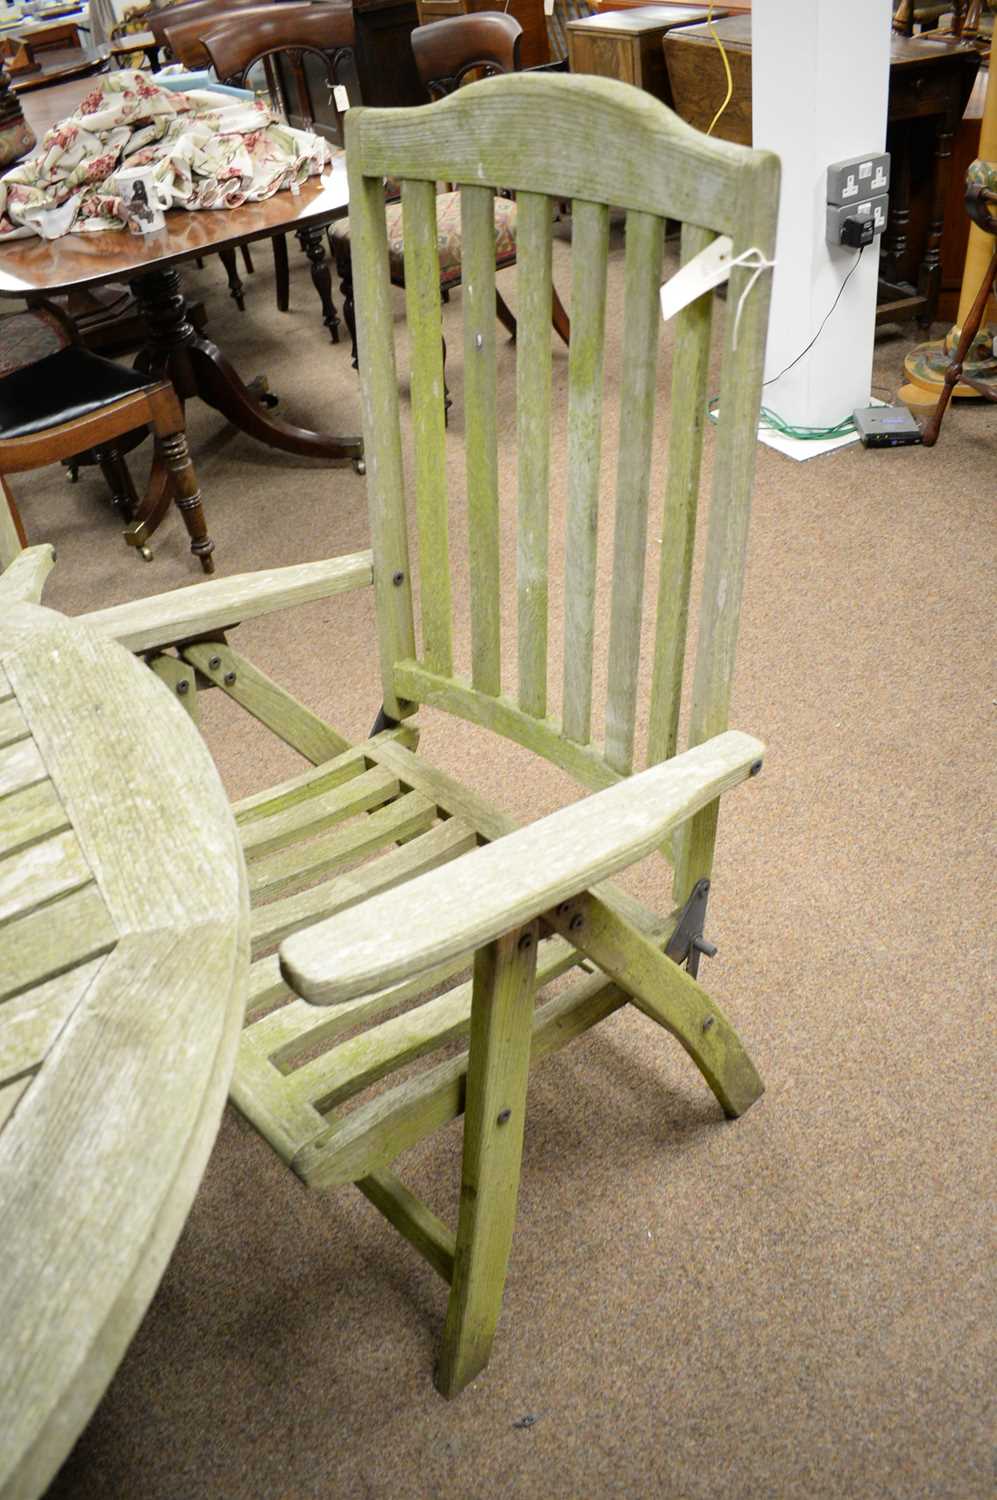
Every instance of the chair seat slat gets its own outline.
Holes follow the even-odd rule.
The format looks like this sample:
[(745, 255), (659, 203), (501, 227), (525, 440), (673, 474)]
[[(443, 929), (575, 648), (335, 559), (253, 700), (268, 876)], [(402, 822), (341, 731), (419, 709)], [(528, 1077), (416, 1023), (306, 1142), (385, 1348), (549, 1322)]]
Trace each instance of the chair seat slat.
[(255, 950), (260, 951), (279, 942), (290, 933), (365, 899), (376, 892), (389, 889), (414, 875), (453, 858), (475, 846), (476, 836), (472, 828), (455, 818), (450, 818), (405, 844), (354, 870), (343, 874), (317, 887), (269, 903), (254, 910), (251, 916), (251, 931)]
[(319, 837), (306, 845), (279, 850), (252, 863), (249, 868), (250, 893), (258, 900), (298, 891), (352, 858), (357, 858), (389, 843), (411, 837), (429, 827), (436, 816), (434, 806), (417, 793), (409, 793), (383, 805), (392, 792), (383, 788), (370, 794), (370, 806), (376, 809), (368, 817), (346, 828)]
[(398, 789), (397, 781), (379, 766), (365, 771), (343, 784), (297, 805), (254, 821), (241, 830), (241, 844), (247, 860), (252, 860), (318, 833), (396, 794)]
[[(400, 1153), (463, 1112), (467, 1053), (435, 1066), (354, 1110), (343, 1118), (330, 1124), (314, 1139), (302, 1147), (291, 1164), (300, 1177), (315, 1188), (326, 1189), (345, 1184), (388, 1164)], [(599, 974), (588, 976), (536, 1010), (533, 1023), (531, 1066), (557, 1051), (627, 1002), (626, 993)]]

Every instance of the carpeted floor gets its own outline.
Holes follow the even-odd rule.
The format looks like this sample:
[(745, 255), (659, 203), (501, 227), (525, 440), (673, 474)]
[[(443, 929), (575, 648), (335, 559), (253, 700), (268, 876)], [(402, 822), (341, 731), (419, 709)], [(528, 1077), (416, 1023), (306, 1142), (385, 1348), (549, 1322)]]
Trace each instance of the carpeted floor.
[[(799, 465), (761, 448), (733, 721), (769, 742), (765, 775), (730, 797), (722, 824), (709, 933), (721, 946), (705, 980), (747, 1040), (769, 1090), (743, 1121), (728, 1125), (678, 1046), (628, 1009), (533, 1075), (516, 1242), (499, 1333), (489, 1370), (454, 1404), (437, 1397), (430, 1374), (444, 1310), (443, 1285), (353, 1189), (310, 1197), (231, 1111), (165, 1280), (109, 1391), (50, 1492), (54, 1500), (310, 1500), (608, 1496), (743, 1500), (981, 1500), (992, 1493), (992, 1130), (993, 868), (987, 847), (992, 797), (993, 489), (997, 420), (991, 408), (953, 410), (936, 450), (846, 451)], [(352, 471), (279, 458), (195, 406), (189, 424), (220, 573), (301, 561), (366, 546), (365, 485)], [(216, 262), (188, 278), (209, 307), (210, 328), (247, 376), (263, 369), (293, 420), (356, 431), (360, 401), (346, 346), (328, 346), (303, 261), (295, 264), (291, 315), (275, 313), (269, 256), (259, 248), (244, 317), (232, 309)], [(60, 548), (46, 602), (69, 613), (197, 581), (177, 518), (163, 524), (149, 566), (124, 549), (95, 475), (72, 489), (55, 469), (16, 483), (30, 534)], [(370, 595), (355, 594), (243, 627), (238, 644), (351, 735), (364, 735), (379, 703)], [(549, 810), (566, 792), (558, 773), (525, 774), (520, 751), (483, 747), (479, 732), (428, 715), (423, 748), (523, 818)], [(208, 694), (204, 726), (234, 795), (265, 784), (294, 762)], [(410, 1155), (404, 1175), (442, 1213), (454, 1207), (460, 1132), (453, 1128)], [(500, 335), (500, 409), (505, 493), (514, 486), (513, 347)], [(463, 451), (461, 357), (455, 327), (448, 363), (455, 404), (448, 442), (457, 512)], [(879, 341), (876, 380), (895, 390), (907, 342), (897, 334)], [(619, 364), (621, 252), (612, 252), (610, 385)], [(568, 294), (567, 245), (558, 242), (557, 281)]]

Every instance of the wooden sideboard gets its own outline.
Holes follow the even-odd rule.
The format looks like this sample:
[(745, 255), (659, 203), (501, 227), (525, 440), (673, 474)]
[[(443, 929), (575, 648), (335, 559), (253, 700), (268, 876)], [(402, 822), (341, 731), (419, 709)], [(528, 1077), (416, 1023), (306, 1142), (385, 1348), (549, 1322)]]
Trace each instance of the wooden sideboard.
[[(671, 106), (672, 100), (662, 43), (666, 34), (675, 27), (701, 24), (709, 13), (706, 6), (643, 5), (638, 7), (598, 14), (571, 21), (566, 26), (570, 71), (618, 79), (644, 89)], [(725, 10), (714, 14), (726, 15)]]
[[(953, 139), (973, 89), (980, 62), (979, 54), (973, 47), (892, 36), (886, 147), (893, 159), (889, 219), (880, 261), (882, 284), (878, 321), (891, 321), (916, 316), (926, 327), (936, 314), (941, 281), (941, 258)], [(708, 27), (673, 28), (663, 40), (675, 111), (695, 127), (705, 131), (727, 91), (722, 59)], [(751, 17), (738, 14), (715, 23), (729, 61), (734, 87), (732, 99), (712, 132), (717, 136), (744, 144), (752, 144)]]
[(507, 4), (497, 3), (497, 0), (417, 0), (419, 23), (423, 24), (461, 14), (502, 10), (515, 18), (523, 28), (521, 47), (521, 64), (524, 69), (548, 63), (551, 58), (543, 0), (508, 0)]

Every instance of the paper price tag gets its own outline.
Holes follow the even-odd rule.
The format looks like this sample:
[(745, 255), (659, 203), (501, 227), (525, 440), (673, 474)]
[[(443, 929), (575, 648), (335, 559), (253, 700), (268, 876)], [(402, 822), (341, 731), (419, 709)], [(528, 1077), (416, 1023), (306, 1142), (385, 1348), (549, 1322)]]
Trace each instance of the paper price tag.
[(551, 17), (554, 13), (554, 0), (544, 0), (544, 14)]
[(350, 103), (346, 87), (342, 84), (334, 85), (333, 94), (334, 103), (338, 112), (343, 113), (350, 108)]
[(721, 235), (685, 265), (660, 288), (660, 300), (662, 317), (667, 320), (702, 295), (725, 281), (731, 272), (733, 246), (730, 237)]

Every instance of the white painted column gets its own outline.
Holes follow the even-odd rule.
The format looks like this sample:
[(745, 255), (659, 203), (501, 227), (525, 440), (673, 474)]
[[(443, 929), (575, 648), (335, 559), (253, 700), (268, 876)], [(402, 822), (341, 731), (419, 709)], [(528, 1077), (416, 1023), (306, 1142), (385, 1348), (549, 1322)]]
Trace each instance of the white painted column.
[[(888, 0), (753, 0), (752, 23), (753, 144), (776, 152), (782, 160), (782, 189), (765, 376), (768, 380), (793, 360), (813, 337), (860, 252), (826, 244), (826, 168), (837, 160), (885, 149), (892, 7)], [(814, 348), (763, 393), (763, 403), (795, 426), (831, 426), (869, 402), (880, 238), (868, 246)]]

